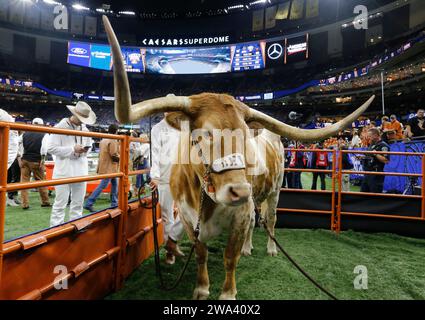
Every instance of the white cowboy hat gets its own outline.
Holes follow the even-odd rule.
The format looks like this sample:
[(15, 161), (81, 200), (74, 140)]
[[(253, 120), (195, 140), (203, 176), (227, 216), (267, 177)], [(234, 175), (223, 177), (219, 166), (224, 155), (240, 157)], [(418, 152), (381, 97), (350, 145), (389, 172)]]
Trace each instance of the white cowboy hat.
[(86, 102), (80, 101), (74, 106), (70, 105), (65, 106), (71, 111), (71, 113), (74, 115), (79, 119), (82, 123), (90, 125), (94, 124), (96, 121), (96, 116), (89, 105)]
[(39, 118), (35, 118), (32, 120), (32, 124), (43, 125), (44, 125), (44, 123), (43, 119)]

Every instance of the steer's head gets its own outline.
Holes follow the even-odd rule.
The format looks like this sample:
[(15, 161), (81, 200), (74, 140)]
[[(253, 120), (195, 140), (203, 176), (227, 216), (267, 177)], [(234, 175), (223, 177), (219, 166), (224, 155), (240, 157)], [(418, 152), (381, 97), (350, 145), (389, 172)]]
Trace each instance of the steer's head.
[(256, 165), (253, 155), (256, 151), (252, 138), (255, 133), (248, 128), (257, 128), (260, 123), (245, 120), (249, 110), (247, 106), (239, 102), (229, 95), (221, 94), (204, 93), (190, 97), (191, 106), (186, 110), (171, 112), (166, 114), (166, 120), (172, 126), (181, 131), (181, 141), (178, 156), (178, 162), (182, 164), (189, 163), (196, 173), (200, 181), (205, 181), (205, 190), (215, 202), (227, 205), (236, 206), (246, 202), (251, 194), (251, 186), (248, 182), (246, 177), (248, 170), (252, 170), (252, 167)]
[(187, 129), (191, 134), (189, 141), (195, 141), (188, 145), (190, 160), (199, 162), (194, 167), (198, 177), (202, 179), (207, 168), (211, 168), (210, 181), (213, 188), (209, 193), (213, 200), (228, 205), (239, 205), (247, 201), (251, 193), (251, 188), (246, 178), (248, 154), (253, 151), (248, 148), (249, 128), (265, 128), (281, 136), (294, 140), (305, 141), (319, 141), (335, 135), (341, 130), (350, 125), (366, 110), (373, 100), (374, 96), (351, 114), (337, 123), (322, 129), (310, 130), (304, 130), (290, 126), (260, 112), (255, 110), (227, 95), (206, 93), (192, 96), (178, 96), (170, 95), (140, 102), (132, 105), (130, 90), (119, 43), (107, 17), (103, 16), (106, 31), (111, 48), (113, 60), (115, 104), (115, 117), (122, 123), (131, 123), (153, 114), (167, 112), (167, 123), (180, 130)]

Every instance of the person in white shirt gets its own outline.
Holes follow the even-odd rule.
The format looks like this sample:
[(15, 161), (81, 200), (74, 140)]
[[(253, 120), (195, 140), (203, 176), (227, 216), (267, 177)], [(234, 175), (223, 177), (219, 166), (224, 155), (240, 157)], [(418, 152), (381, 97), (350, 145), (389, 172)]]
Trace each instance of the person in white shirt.
[[(133, 170), (137, 170), (137, 167), (138, 159), (140, 156), (140, 142), (136, 141), (131, 141), (129, 145), (129, 158), (130, 160), (129, 167), (133, 169)], [(137, 185), (138, 175), (136, 177), (132, 176), (130, 180), (130, 190), (134, 189), (133, 190), (134, 194), (137, 195), (138, 193), (138, 189)], [(137, 138), (139, 137), (138, 133), (135, 131), (131, 131), (130, 134), (132, 137)], [(136, 180), (136, 183), (134, 183), (134, 180)]]
[(161, 208), (162, 219), (164, 224), (164, 240), (167, 242), (165, 247), (167, 251), (165, 263), (170, 264), (174, 264), (175, 260), (175, 256), (184, 256), (177, 244), (177, 241), (181, 240), (184, 231), (183, 226), (179, 216), (174, 219), (174, 205), (169, 183), (171, 170), (174, 160), (178, 151), (180, 132), (169, 125), (166, 121), (164, 116), (164, 119), (152, 127), (151, 135), (152, 163), (150, 173), (153, 185), (157, 186), (159, 194), (159, 201)]
[[(88, 137), (53, 134), (49, 137), (48, 152), (55, 156), (55, 164), (53, 172), (53, 179), (62, 178), (68, 178), (88, 175), (88, 166), (87, 155), (91, 148), (92, 144), (92, 139)], [(68, 203), (69, 197), (71, 194), (71, 200), (69, 214), (69, 220), (79, 219), (82, 215), (83, 209), (83, 203), (86, 191), (86, 182), (62, 185), (55, 186), (56, 195), (51, 214), (50, 225), (52, 227), (64, 223), (65, 213), (65, 209)], [(62, 119), (55, 127), (58, 128), (82, 131), (88, 131), (86, 124), (90, 125), (96, 123), (96, 116), (87, 103), (79, 101), (76, 106), (67, 106), (73, 115), (69, 118)]]
[(350, 145), (351, 148), (359, 148), (361, 145), (361, 140), (358, 134), (358, 130), (357, 129), (353, 129), (353, 134), (352, 139)]
[[(145, 140), (145, 142), (140, 143), (137, 153), (136, 163), (136, 167), (135, 170), (140, 170), (149, 168), (150, 160), (150, 149), (149, 138), (147, 134), (143, 134), (139, 137)], [(149, 173), (145, 173), (147, 174), (143, 174), (137, 175), (136, 182), (136, 186), (137, 190), (145, 185), (146, 182), (150, 180), (149, 177)]]
[[(8, 162), (7, 166), (8, 170), (8, 182), (9, 184), (11, 179), (10, 175), (11, 173), (9, 169), (11, 168), (12, 164), (14, 164), (17, 160), (19, 148), (19, 139), (18, 132), (13, 130), (12, 129), (9, 133), (8, 154)], [(0, 109), (0, 121), (9, 122), (15, 122), (15, 119), (3, 109)], [(7, 197), (7, 205), (12, 206), (20, 206), (14, 200)]]

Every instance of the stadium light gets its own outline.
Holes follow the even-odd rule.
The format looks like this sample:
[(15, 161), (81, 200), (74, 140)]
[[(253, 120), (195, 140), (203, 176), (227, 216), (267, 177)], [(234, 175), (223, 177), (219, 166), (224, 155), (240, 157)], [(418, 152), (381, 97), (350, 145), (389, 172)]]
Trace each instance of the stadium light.
[[(266, 0), (257, 0), (248, 4), (251, 6), (259, 4), (265, 3), (268, 1)], [(269, 2), (270, 4), (270, 1)]]
[(87, 10), (85, 11), (89, 10), (89, 8), (84, 6), (80, 4), (73, 4), (72, 7), (73, 8), (76, 10)]
[(52, 5), (60, 5), (62, 4), (53, 0), (43, 0), (44, 3)]
[(119, 11), (118, 13), (121, 15), (133, 15), (134, 17), (135, 13), (136, 12), (130, 11)]
[(102, 8), (96, 8), (96, 12), (105, 13), (106, 13), (106, 10)]
[(244, 5), (240, 4), (241, 5), (236, 5), (228, 7), (228, 10), (239, 9), (245, 8), (244, 7)]

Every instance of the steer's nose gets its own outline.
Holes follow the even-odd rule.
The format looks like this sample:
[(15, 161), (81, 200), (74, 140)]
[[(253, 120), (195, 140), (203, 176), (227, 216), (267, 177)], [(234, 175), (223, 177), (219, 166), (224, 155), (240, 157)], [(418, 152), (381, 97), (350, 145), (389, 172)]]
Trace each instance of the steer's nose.
[(251, 194), (251, 185), (247, 183), (243, 183), (239, 184), (229, 184), (228, 187), (228, 192), (230, 197), (231, 203), (235, 205), (240, 204), (246, 202)]

